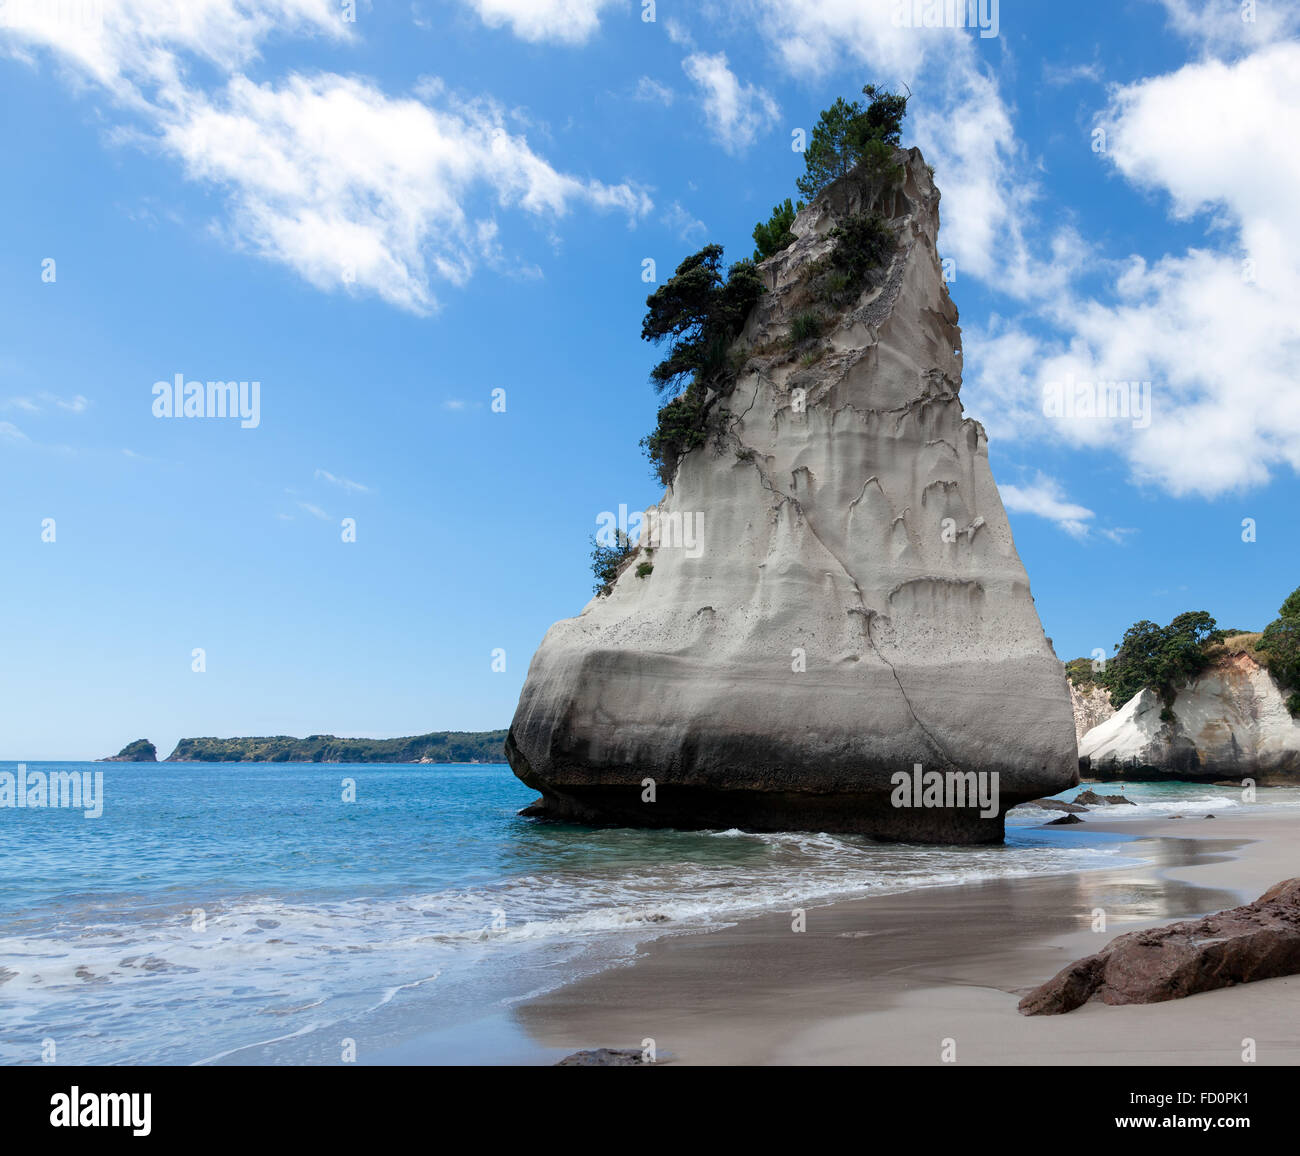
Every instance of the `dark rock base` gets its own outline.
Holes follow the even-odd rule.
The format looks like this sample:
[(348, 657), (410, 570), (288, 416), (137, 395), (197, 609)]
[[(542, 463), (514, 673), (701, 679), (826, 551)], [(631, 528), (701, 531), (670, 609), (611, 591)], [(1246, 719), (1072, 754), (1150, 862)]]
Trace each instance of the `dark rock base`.
[[(664, 828), (689, 830), (737, 828), (756, 832), (811, 831), (860, 834), (883, 840), (973, 845), (1003, 842), (1003, 814), (982, 819), (977, 809), (897, 808), (890, 805), (889, 795), (852, 793), (810, 794), (783, 792), (723, 790), (659, 784), (654, 803), (642, 802), (640, 786), (588, 788), (560, 793), (544, 788), (542, 798), (519, 813), (524, 816), (589, 825)], [(1015, 804), (1003, 798), (1000, 803), (1005, 809)]]

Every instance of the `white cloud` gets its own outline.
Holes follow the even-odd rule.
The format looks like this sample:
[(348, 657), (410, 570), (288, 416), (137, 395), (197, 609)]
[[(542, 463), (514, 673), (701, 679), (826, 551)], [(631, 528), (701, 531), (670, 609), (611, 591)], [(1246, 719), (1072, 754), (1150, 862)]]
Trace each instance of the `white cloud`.
[(508, 24), (516, 37), (531, 42), (550, 41), (577, 45), (585, 43), (597, 29), (602, 11), (620, 0), (461, 0), (476, 11), (485, 24), (496, 29)]
[(676, 234), (680, 240), (688, 242), (697, 237), (701, 237), (707, 234), (707, 226), (682, 206), (679, 201), (674, 201), (662, 217), (662, 223)]
[(15, 441), (29, 441), (27, 437), (17, 426), (7, 421), (0, 421), (0, 438), (4, 438)]
[[(1209, 58), (1162, 76), (1116, 89), (1102, 123), (1107, 130), (1109, 160), (1119, 173), (1143, 191), (1166, 198), (1172, 218), (1205, 224), (1204, 244), (1150, 261), (1134, 255), (1118, 266), (1105, 300), (1082, 296), (1068, 286), (1038, 307), (1049, 327), (994, 322), (982, 339), (969, 343), (981, 352), (967, 404), (995, 435), (1045, 437), (1120, 453), (1136, 478), (1177, 495), (1217, 496), (1265, 484), (1279, 467), (1300, 471), (1300, 393), (1294, 386), (1294, 366), (1300, 362), (1300, 201), (1300, 162), (1292, 143), (1300, 123), (1300, 43), (1267, 47), (1230, 65)], [(1050, 421), (1041, 410), (1042, 386), (1073, 377), (1076, 382), (1150, 382), (1151, 420), (1146, 425), (1089, 418)]]
[(372, 492), (370, 487), (343, 477), (337, 476), (323, 469), (317, 468), (314, 474), (315, 479), (322, 480), (339, 487), (350, 493), (368, 493)]
[(320, 520), (331, 520), (330, 515), (318, 506), (307, 502), (300, 501), (296, 504), (302, 509), (314, 517)]
[(712, 133), (728, 153), (739, 153), (751, 146), (759, 134), (779, 117), (779, 108), (775, 101), (766, 91), (751, 84), (742, 84), (730, 69), (725, 53), (710, 54), (696, 53), (683, 60), (683, 69), (699, 89), (702, 107)]
[(485, 185), (501, 208), (518, 208), (536, 217), (561, 217), (578, 201), (603, 210), (622, 209), (633, 219), (652, 208), (646, 193), (627, 184), (611, 186), (561, 173), (505, 128), (501, 110), (483, 100), (438, 109), (412, 98), (391, 98), (364, 81), (332, 75), (294, 76), (278, 88), (234, 77), (220, 103), (197, 100), (162, 132), (166, 147), (184, 160), (190, 175), (229, 188), (237, 237), (258, 252), (285, 262), (318, 288), (352, 285), (372, 291), (391, 303), (421, 313), (434, 307), (431, 278), (463, 285), (479, 260), (499, 261), (494, 220), (471, 217), (465, 205), (474, 189)]
[(1083, 539), (1088, 537), (1094, 512), (1086, 507), (1068, 501), (1058, 481), (1039, 472), (1032, 483), (1025, 486), (1006, 484), (998, 486), (1004, 505), (1009, 512), (1025, 513), (1048, 519), (1075, 538)]
[(1222, 55), (1262, 46), (1294, 33), (1300, 26), (1300, 11), (1293, 3), (1262, 0), (1247, 5), (1239, 0), (1161, 0), (1170, 27), (1178, 34), (1194, 42), (1209, 55)]
[(258, 56), (262, 42), (275, 33), (321, 35), (337, 40), (350, 39), (354, 26), (342, 19), (340, 6), (331, 0), (102, 0), (80, 4), (25, 0), (7, 5), (0, 26), (0, 43), (13, 54), (30, 58), (33, 48), (55, 49), (63, 63), (72, 67), (78, 78), (93, 81), (125, 102), (142, 108), (151, 95), (165, 105), (185, 98), (186, 78), (182, 55), (197, 57), (227, 74), (245, 66)]
[(676, 18), (670, 16), (663, 21), (663, 28), (670, 41), (678, 46), (686, 48), (693, 48), (695, 44), (693, 36)]
[(1018, 146), (1010, 111), (1001, 98), (996, 79), (976, 67), (972, 58), (957, 54), (958, 67), (937, 70), (924, 100), (914, 102), (909, 110), (916, 139), (920, 142), (927, 161), (935, 168), (942, 194), (943, 224), (940, 242), (944, 256), (954, 258), (959, 277), (963, 272), (986, 281), (998, 281), (1005, 291), (1020, 294), (1028, 277), (1025, 268), (1029, 262), (1023, 227), (1037, 187), (1017, 165)]
[[(504, 112), (488, 100), (454, 100), (437, 81), (422, 84), (416, 97), (390, 96), (369, 82), (329, 73), (289, 76), (277, 83), (256, 84), (240, 72), (272, 34), (312, 34), (344, 39), (350, 32), (331, 0), (142, 0), (132, 4), (106, 5), (103, 26), (74, 30), (35, 21), (0, 28), (0, 44), (25, 56), (42, 47), (82, 82), (93, 82), (137, 114), (149, 131), (134, 135), (181, 159), (190, 177), (225, 190), (231, 212), (223, 230), (236, 245), (285, 264), (316, 287), (370, 292), (401, 308), (424, 314), (435, 307), (434, 280), (463, 284), (479, 263), (509, 269), (498, 240), (492, 205), (546, 219), (560, 218), (580, 203), (602, 210), (621, 209), (634, 219), (653, 207), (642, 189), (570, 176), (554, 167), (505, 126)], [(194, 58), (233, 74), (225, 84), (206, 91), (191, 83), (189, 65)], [(591, 4), (547, 9), (577, 18)]]
[(642, 75), (639, 79), (634, 95), (634, 99), (645, 102), (661, 104), (666, 107), (672, 104), (676, 95), (673, 89), (647, 76)]

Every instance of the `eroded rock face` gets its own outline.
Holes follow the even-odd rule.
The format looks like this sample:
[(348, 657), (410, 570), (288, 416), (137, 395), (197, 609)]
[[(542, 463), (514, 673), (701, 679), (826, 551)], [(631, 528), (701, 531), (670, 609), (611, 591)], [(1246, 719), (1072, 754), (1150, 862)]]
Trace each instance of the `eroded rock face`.
[[(792, 318), (814, 307), (807, 285), (810, 263), (831, 251), (835, 224), (863, 208), (871, 190), (851, 174), (798, 214), (795, 244), (761, 264), (768, 286), (736, 346), (748, 354), (713, 443), (686, 455), (656, 513), (661, 527), (694, 526), (693, 547), (663, 544), (636, 559), (654, 564), (645, 578), (626, 566), (609, 594), (549, 630), (532, 662), (506, 745), (510, 766), (543, 797), (528, 813), (585, 822), (688, 827), (854, 831), (884, 837), (956, 842), (999, 841), (1005, 809), (1077, 783), (1076, 740), (1064, 669), (1045, 638), (988, 463), (984, 429), (962, 415), (960, 333), (936, 252), (939, 195), (918, 150), (898, 154), (906, 179), (886, 205), (898, 242), (878, 285), (829, 319), (820, 339), (789, 348)], [(890, 776), (919, 764), (929, 771), (998, 773), (999, 806), (990, 819), (971, 807), (895, 807)]]
[(1063, 1014), (1094, 998), (1112, 1005), (1161, 1002), (1236, 984), (1300, 973), (1300, 877), (1279, 883), (1253, 903), (1196, 920), (1119, 936), (1100, 952), (1073, 963), (1020, 1000), (1019, 1009), (1025, 1015)]
[(1164, 704), (1152, 690), (1143, 690), (1106, 721), (1088, 732), (1079, 742), (1079, 752), (1091, 776), (1104, 780), (1166, 778), (1212, 781), (1250, 777), (1262, 785), (1300, 782), (1300, 721), (1291, 716), (1285, 705), (1286, 696), (1265, 668), (1247, 653), (1234, 653), (1216, 660), (1203, 674), (1175, 695), (1171, 718), (1161, 718)]
[(1098, 685), (1082, 691), (1072, 683), (1069, 687), (1074, 718), (1076, 738), (1081, 743), (1085, 734), (1110, 718), (1116, 713), (1107, 691)]

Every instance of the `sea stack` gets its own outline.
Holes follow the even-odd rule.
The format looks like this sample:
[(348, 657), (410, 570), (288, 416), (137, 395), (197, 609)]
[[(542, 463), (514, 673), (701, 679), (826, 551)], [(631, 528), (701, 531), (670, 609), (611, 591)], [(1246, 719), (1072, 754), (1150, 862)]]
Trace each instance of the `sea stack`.
[[(984, 428), (962, 415), (960, 332), (937, 252), (939, 193), (918, 149), (896, 151), (902, 181), (882, 189), (859, 168), (834, 183), (798, 214), (791, 230), (796, 241), (759, 265), (767, 287), (731, 350), (738, 374), (717, 409), (710, 441), (684, 455), (652, 519), (660, 538), (631, 557), (608, 592), (548, 631), (531, 665), (505, 746), (512, 770), (543, 797), (524, 813), (590, 824), (856, 832), (886, 839), (958, 843), (999, 842), (1006, 809), (1077, 783), (1076, 738), (1064, 668), (1043, 631), (989, 466)], [(895, 238), (882, 268), (856, 298), (828, 310), (809, 287), (838, 241), (833, 229), (868, 210), (888, 220)], [(954, 781), (996, 783), (996, 806), (928, 805), (897, 787), (918, 765)], [(795, 319), (819, 313), (818, 332), (796, 341)]]

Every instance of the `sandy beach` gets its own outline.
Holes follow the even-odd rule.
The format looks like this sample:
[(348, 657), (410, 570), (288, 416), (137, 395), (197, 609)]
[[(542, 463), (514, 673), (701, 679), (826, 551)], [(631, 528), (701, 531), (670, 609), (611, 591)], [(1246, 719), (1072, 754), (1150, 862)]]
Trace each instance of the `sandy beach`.
[[(918, 890), (806, 908), (806, 931), (794, 932), (789, 911), (753, 918), (713, 932), (670, 936), (645, 944), (634, 962), (571, 984), (512, 1009), (514, 1022), (538, 1050), (533, 1062), (585, 1048), (637, 1048), (652, 1038), (660, 1061), (697, 1065), (865, 1064), (869, 1065), (939, 1064), (946, 1045), (962, 1064), (1229, 1065), (1242, 1063), (1242, 1040), (1255, 1040), (1258, 1065), (1300, 1064), (1300, 976), (1269, 980), (1159, 1004), (1110, 1007), (1095, 1001), (1065, 1016), (1024, 1017), (1017, 1012), (1018, 998), (1070, 963), (1126, 932), (1214, 912), (1253, 900), (1274, 883), (1300, 873), (1300, 813), (1282, 810), (1208, 819), (1195, 811), (1180, 819), (1111, 820), (1094, 811), (1085, 817), (1090, 832), (1123, 836), (1123, 856), (1141, 862), (1127, 867)], [(1106, 912), (1105, 931), (1091, 929), (1097, 908)]]

